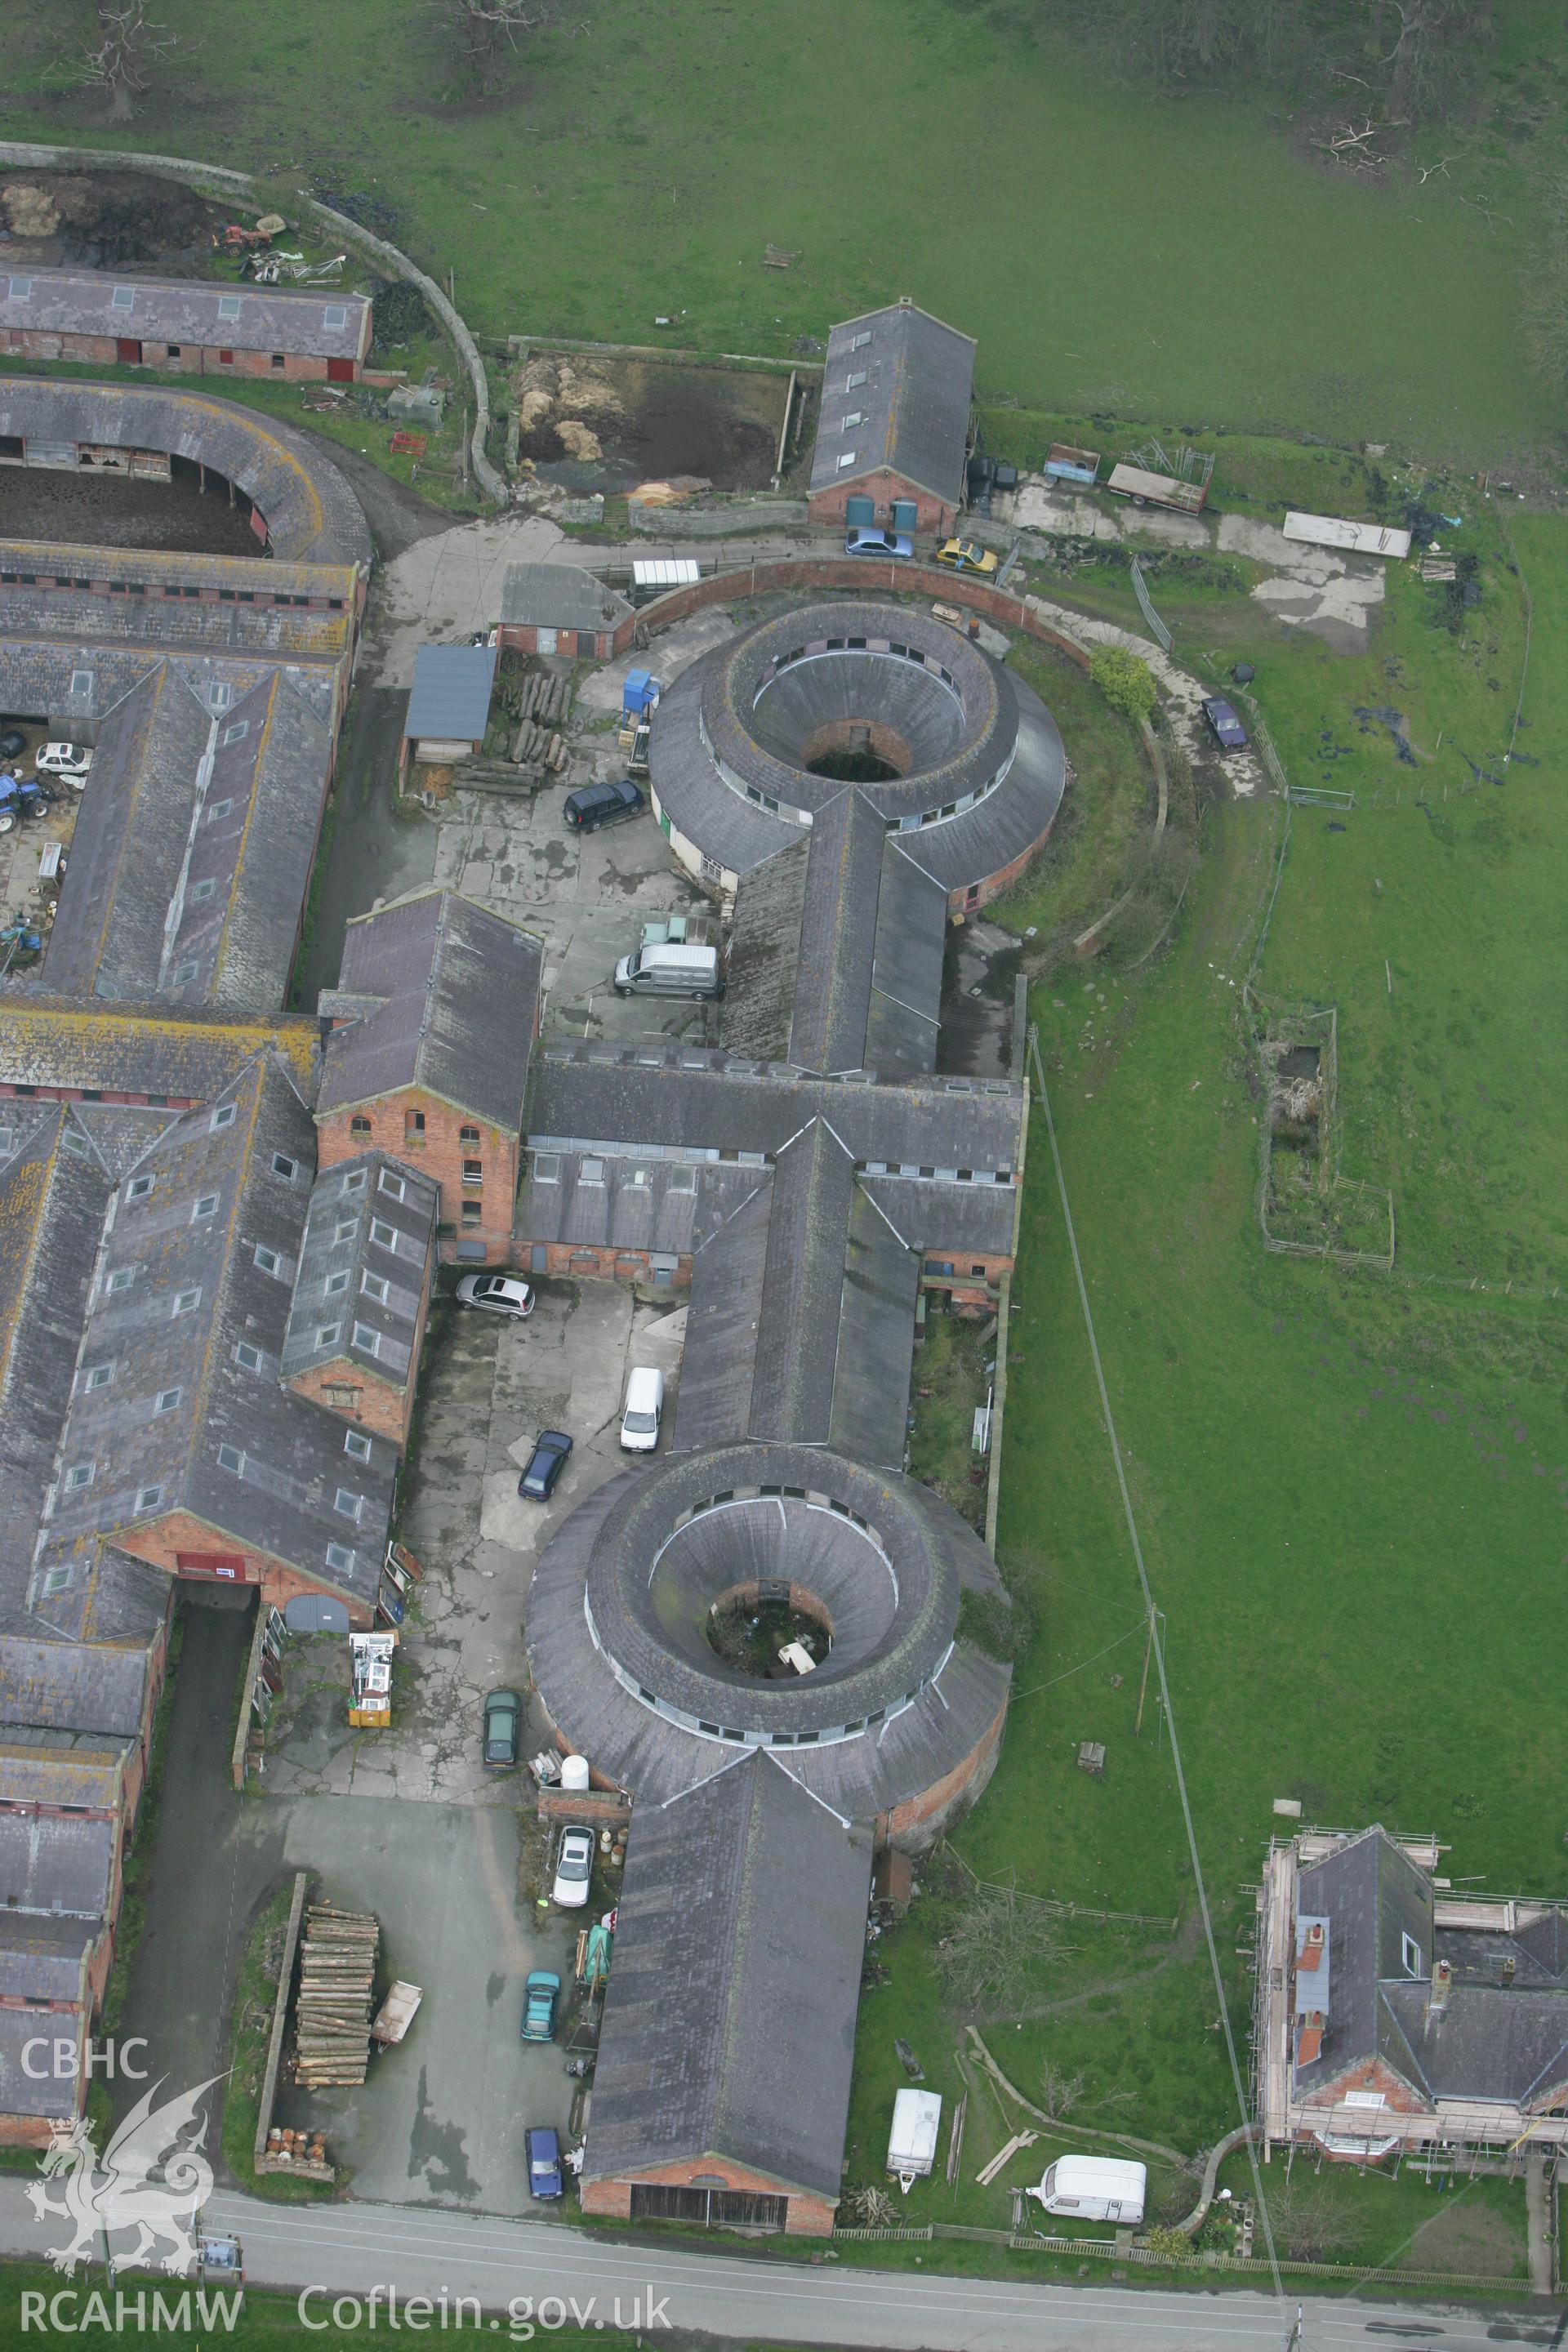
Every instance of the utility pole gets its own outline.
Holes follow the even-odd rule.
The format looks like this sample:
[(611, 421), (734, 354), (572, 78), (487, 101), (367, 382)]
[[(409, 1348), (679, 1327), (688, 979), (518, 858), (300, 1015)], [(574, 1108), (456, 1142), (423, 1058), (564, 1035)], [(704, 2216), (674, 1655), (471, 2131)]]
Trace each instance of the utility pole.
[(1146, 1645), (1134, 1726), (1134, 1735), (1139, 1737), (1144, 1706), (1154, 1635), (1154, 1607), (1151, 1604), (1148, 1616)]

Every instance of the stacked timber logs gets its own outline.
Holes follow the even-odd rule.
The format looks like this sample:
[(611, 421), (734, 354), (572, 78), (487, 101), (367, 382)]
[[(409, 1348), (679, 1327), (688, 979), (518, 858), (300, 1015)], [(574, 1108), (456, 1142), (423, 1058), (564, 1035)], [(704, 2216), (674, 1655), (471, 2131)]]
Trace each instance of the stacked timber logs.
[(511, 761), (519, 765), (542, 761), (555, 770), (563, 763), (564, 754), (558, 730), (569, 712), (571, 683), (566, 677), (552, 677), (542, 673), (531, 673), (510, 703), (519, 722), (511, 751)]
[(365, 2079), (369, 2051), (369, 2026), (380, 1930), (374, 1916), (341, 1911), (328, 1903), (307, 1907), (301, 1945), (296, 2013), (296, 2080), (302, 2088), (361, 2084)]

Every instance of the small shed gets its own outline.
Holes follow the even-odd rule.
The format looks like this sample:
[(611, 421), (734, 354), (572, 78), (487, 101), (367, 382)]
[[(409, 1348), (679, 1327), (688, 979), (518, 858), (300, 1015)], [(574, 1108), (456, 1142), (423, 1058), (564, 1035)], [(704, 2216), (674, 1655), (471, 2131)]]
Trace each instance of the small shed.
[(632, 604), (582, 566), (564, 564), (512, 563), (506, 568), (499, 636), (501, 644), (529, 654), (604, 660), (630, 647), (637, 617)]
[(701, 576), (700, 563), (696, 557), (664, 557), (660, 558), (634, 558), (632, 565), (633, 601), (639, 605), (675, 589), (698, 586)]
[(498, 654), (495, 646), (425, 646), (418, 649), (405, 728), (400, 765), (405, 771), (410, 760), (428, 764), (444, 764), (472, 756), (481, 750), (487, 729)]

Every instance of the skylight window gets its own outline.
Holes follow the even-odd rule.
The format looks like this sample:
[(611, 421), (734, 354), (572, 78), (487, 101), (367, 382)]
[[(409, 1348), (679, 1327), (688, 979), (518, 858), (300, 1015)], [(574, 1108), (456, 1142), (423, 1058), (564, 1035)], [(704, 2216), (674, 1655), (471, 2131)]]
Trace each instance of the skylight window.
[(371, 1440), (361, 1432), (350, 1429), (345, 1434), (344, 1452), (363, 1464), (371, 1461), (373, 1449)]
[(224, 295), (219, 297), (218, 305), (218, 316), (223, 319), (237, 320), (241, 316), (241, 302), (238, 295)]
[(254, 1261), (258, 1268), (264, 1273), (276, 1277), (281, 1277), (283, 1262), (278, 1252), (266, 1245), (257, 1244), (254, 1249)]
[(857, 428), (864, 422), (864, 412), (858, 410), (847, 415), (841, 422), (840, 431), (849, 431)]
[(34, 283), (30, 278), (12, 275), (9, 280), (9, 296), (12, 300), (25, 300), (31, 297)]
[(198, 1286), (180, 1290), (175, 1296), (173, 1310), (174, 1317), (178, 1318), (195, 1309), (200, 1305), (202, 1291)]
[(351, 1571), (354, 1564), (354, 1554), (352, 1549), (335, 1542), (326, 1546), (325, 1561), (328, 1568), (342, 1575)]
[(192, 1222), (199, 1221), (212, 1216), (218, 1209), (220, 1197), (217, 1192), (209, 1192), (199, 1197), (192, 1206)]
[(243, 1450), (229, 1444), (221, 1444), (217, 1450), (218, 1465), (237, 1475), (243, 1475), (246, 1458)]
[(857, 463), (858, 452), (850, 451), (841, 455), (837, 461), (837, 470), (847, 470)]
[(123, 1266), (113, 1269), (109, 1276), (104, 1286), (107, 1295), (116, 1295), (127, 1290), (134, 1281), (136, 1268)]
[(373, 1328), (361, 1322), (355, 1321), (353, 1331), (353, 1344), (355, 1349), (374, 1357), (380, 1356), (381, 1335)]
[(111, 307), (117, 310), (127, 311), (133, 308), (135, 298), (135, 288), (124, 286), (115, 286), (111, 295)]
[(186, 961), (176, 967), (173, 975), (174, 985), (186, 985), (197, 977), (200, 964), (195, 961)]
[(249, 719), (240, 719), (232, 723), (225, 729), (220, 740), (221, 745), (225, 746), (243, 740), (249, 733)]
[(385, 1278), (367, 1271), (362, 1276), (362, 1292), (377, 1303), (385, 1304), (389, 1297), (390, 1286)]
[(176, 1410), (182, 1401), (183, 1391), (179, 1385), (158, 1391), (154, 1406), (154, 1415), (161, 1416)]
[(405, 1187), (403, 1179), (384, 1170), (380, 1175), (378, 1189), (398, 1202), (403, 1201), (405, 1195)]
[(65, 1490), (68, 1493), (79, 1491), (90, 1484), (94, 1476), (96, 1465), (92, 1463), (77, 1464), (67, 1471), (64, 1481)]
[(237, 1114), (237, 1107), (233, 1102), (219, 1107), (211, 1114), (210, 1129), (215, 1132), (226, 1129), (234, 1123)]
[(347, 1291), (351, 1277), (347, 1271), (338, 1271), (330, 1276), (324, 1284), (324, 1295), (331, 1297), (340, 1296)]
[(83, 1383), (84, 1391), (95, 1391), (110, 1383), (113, 1373), (113, 1366), (110, 1363), (102, 1363), (90, 1368), (86, 1373)]
[(346, 325), (348, 313), (346, 306), (340, 304), (329, 304), (324, 307), (323, 320), (325, 327), (329, 329), (341, 329)]
[(153, 1511), (160, 1507), (163, 1499), (164, 1490), (163, 1485), (150, 1485), (138, 1489), (135, 1501), (135, 1510), (140, 1514)]
[(336, 1345), (341, 1338), (342, 1326), (341, 1321), (319, 1326), (316, 1334), (316, 1345), (318, 1349), (326, 1349)]
[(337, 1512), (357, 1522), (360, 1517), (364, 1499), (358, 1494), (341, 1486), (336, 1491), (334, 1507)]
[(299, 1172), (299, 1161), (283, 1152), (274, 1152), (271, 1163), (273, 1172), (289, 1181), (293, 1180)]
[(243, 1368), (252, 1371), (259, 1371), (262, 1367), (262, 1357), (260, 1351), (249, 1343), (241, 1341), (236, 1344), (234, 1350), (234, 1360)]
[(154, 1188), (156, 1179), (151, 1175), (141, 1175), (132, 1179), (126, 1189), (126, 1198), (128, 1202), (138, 1202), (149, 1196)]
[(374, 1243), (395, 1253), (397, 1247), (397, 1232), (391, 1224), (381, 1219), (373, 1219), (371, 1225), (371, 1238)]

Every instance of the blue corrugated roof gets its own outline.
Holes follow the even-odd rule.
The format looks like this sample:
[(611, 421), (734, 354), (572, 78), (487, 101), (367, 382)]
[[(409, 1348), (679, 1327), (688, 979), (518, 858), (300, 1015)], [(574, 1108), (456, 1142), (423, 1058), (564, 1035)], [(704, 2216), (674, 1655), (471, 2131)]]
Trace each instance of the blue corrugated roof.
[(485, 733), (497, 660), (497, 648), (490, 646), (424, 646), (418, 649), (405, 731), (406, 737), (479, 740)]

